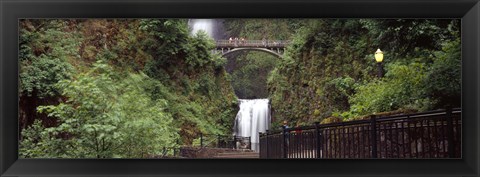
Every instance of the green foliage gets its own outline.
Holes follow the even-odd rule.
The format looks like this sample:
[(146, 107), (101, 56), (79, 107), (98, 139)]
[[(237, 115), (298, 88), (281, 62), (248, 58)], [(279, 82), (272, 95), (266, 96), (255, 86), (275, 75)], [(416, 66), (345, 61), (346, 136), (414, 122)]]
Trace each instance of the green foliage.
[(25, 158), (35, 158), (39, 157), (48, 158), (69, 157), (73, 156), (68, 152), (70, 151), (65, 151), (65, 146), (64, 148), (65, 143), (62, 143), (62, 140), (54, 137), (52, 132), (43, 127), (41, 120), (35, 120), (35, 122), (28, 128), (22, 131), (22, 135), (24, 138), (19, 143), (20, 148), (19, 151), (19, 156)]
[(190, 39), (188, 43), (189, 45), (187, 49), (186, 63), (190, 66), (193, 67), (201, 67), (210, 62), (212, 58), (211, 50), (213, 50), (215, 46), (213, 39), (209, 38), (207, 34), (203, 31), (200, 31), (196, 33), (194, 37)]
[[(368, 29), (378, 47), (380, 47), (386, 51), (390, 51), (392, 60), (398, 57), (407, 56), (413, 57), (425, 54), (414, 50), (416, 49), (437, 50), (441, 49), (441, 43), (446, 40), (451, 40), (457, 38), (458, 36), (460, 25), (459, 26), (460, 20), (440, 19), (401, 19), (391, 20), (369, 19), (362, 19), (360, 21), (366, 29)], [(431, 53), (428, 51), (427, 55)]]
[(76, 33), (70, 33), (63, 31), (67, 26), (65, 22), (55, 20), (44, 22), (39, 25), (43, 27), (34, 26), (31, 21), (25, 20), (22, 22), (24, 28), (21, 29), (20, 36), (20, 49), (19, 53), (20, 67), (20, 93), (23, 95), (32, 96), (32, 94), (36, 94), (39, 98), (50, 97), (58, 95), (58, 91), (54, 86), (58, 81), (70, 78), (73, 68), (69, 62), (69, 60), (77, 59), (78, 43), (79, 38)]
[(349, 108), (349, 104), (348, 101), (355, 91), (354, 89), (358, 86), (357, 85), (354, 79), (350, 77), (346, 76), (348, 77), (342, 78), (343, 77), (336, 78), (325, 83), (324, 89), (325, 90), (320, 93), (316, 93), (325, 96), (327, 105), (328, 104), (335, 105), (338, 105), (337, 109), (344, 110)]
[(356, 94), (352, 98), (350, 101), (352, 105), (351, 108), (352, 115), (363, 115), (387, 111), (396, 110), (400, 108), (415, 108), (424, 110), (429, 108), (425, 108), (425, 101), (430, 101), (425, 96), (425, 91), (423, 83), (426, 78), (426, 69), (423, 63), (412, 63), (408, 65), (396, 64), (391, 64), (388, 68), (388, 73), (386, 74), (384, 79), (368, 83), (359, 87)]
[[(273, 70), (268, 80), (268, 86), (273, 108), (275, 112), (274, 116), (277, 121), (288, 120), (294, 124), (307, 124), (330, 117), (352, 118), (375, 113), (400, 109), (407, 109), (424, 110), (442, 108), (448, 104), (460, 107), (460, 67), (459, 20), (410, 20), (400, 19), (396, 20), (374, 19), (326, 19), (324, 20), (305, 20), (302, 27), (297, 30), (283, 58), (277, 63), (277, 67)], [(385, 55), (384, 61), (386, 73), (384, 78), (380, 79), (376, 78), (377, 69), (373, 54), (377, 48), (381, 48)]]
[(232, 80), (232, 85), (235, 91), (236, 95), (240, 98), (246, 99), (261, 98), (268, 98), (267, 81), (268, 75), (275, 66), (278, 59), (277, 57), (272, 55), (261, 52), (250, 52), (244, 55), (240, 55), (235, 58), (230, 60), (230, 64), (235, 66), (236, 68), (231, 70)]
[[(461, 77), (460, 42), (459, 38), (453, 41), (448, 41), (444, 43), (443, 50), (435, 52), (437, 57), (434, 59), (433, 64), (415, 62), (408, 64), (404, 64), (394, 63), (389, 65), (387, 75), (381, 81), (371, 82), (365, 85), (358, 87), (357, 93), (350, 100), (352, 104), (350, 111), (343, 113), (342, 117), (349, 118), (357, 116), (400, 109), (412, 109), (424, 111), (426, 110), (444, 108), (448, 106), (453, 107), (457, 107), (461, 106), (460, 102), (461, 94)], [(417, 61), (425, 61), (422, 59), (417, 59)]]
[(243, 37), (247, 39), (253, 39), (260, 40), (264, 38), (268, 40), (285, 40), (290, 38), (294, 31), (300, 27), (306, 20), (292, 19), (225, 19), (224, 23), (226, 30), (227, 37)]
[[(55, 106), (39, 106), (38, 110), (58, 119), (59, 125), (55, 127), (49, 127), (44, 130), (51, 136), (40, 138), (39, 142), (48, 144), (38, 144), (38, 149), (49, 148), (52, 139), (62, 139), (62, 141), (55, 140), (55, 147), (60, 149), (56, 151), (46, 151), (42, 154), (35, 154), (39, 157), (76, 157), (83, 158), (140, 157), (153, 154), (159, 154), (162, 147), (176, 147), (175, 141), (178, 137), (177, 131), (174, 127), (172, 116), (162, 110), (167, 106), (165, 100), (152, 100), (145, 92), (142, 86), (145, 82), (149, 82), (149, 78), (145, 75), (139, 74), (129, 74), (124, 78), (114, 74), (112, 68), (101, 62), (97, 62), (91, 71), (80, 75), (73, 80), (62, 80), (58, 85), (62, 89), (62, 96), (67, 97), (68, 100)], [(32, 146), (25, 142), (23, 147)]]
[(171, 103), (167, 111), (171, 113), (176, 119), (175, 123), (178, 127), (182, 127), (180, 132), (184, 142), (189, 143), (200, 133), (209, 134), (226, 134), (231, 131), (232, 123), (236, 113), (236, 98), (230, 85), (226, 78), (228, 75), (223, 68), (226, 61), (218, 55), (214, 55), (210, 52), (214, 47), (214, 42), (204, 32), (200, 32), (192, 36), (187, 33), (186, 20), (172, 19), (167, 20), (141, 20), (140, 25), (140, 29), (146, 32), (150, 37), (150, 41), (146, 41), (147, 51), (151, 54), (153, 59), (147, 62), (144, 69), (146, 74), (161, 81), (166, 87), (163, 93), (153, 93), (154, 97), (162, 97)]
[(142, 43), (142, 44), (147, 52), (151, 53), (156, 63), (154, 66), (163, 65), (169, 65), (175, 63), (176, 59), (186, 56), (187, 49), (189, 44), (189, 37), (187, 23), (186, 19), (149, 19), (147, 20), (140, 20), (139, 29), (145, 32), (148, 36)]
[(67, 62), (57, 58), (51, 58), (43, 54), (41, 56), (37, 57), (30, 62), (30, 64), (23, 64), (21, 70), (20, 75), (21, 89), (21, 93), (31, 96), (34, 91), (36, 91), (39, 98), (58, 95), (58, 91), (54, 85), (61, 80), (70, 78), (73, 67)]
[(461, 107), (461, 53), (460, 38), (453, 41), (449, 41), (444, 44), (443, 50), (436, 53), (437, 58), (434, 60), (432, 65), (427, 75), (425, 83), (425, 87), (429, 96), (435, 99), (436, 103), (433, 107), (439, 108), (443, 108), (447, 106), (454, 107)]
[(308, 20), (302, 28), (298, 29), (284, 56), (278, 63), (275, 71), (269, 80), (269, 88), (272, 99), (272, 106), (279, 121), (287, 119), (295, 124), (310, 123), (317, 121), (322, 118), (330, 116), (333, 111), (342, 110), (347, 110), (349, 106), (348, 100), (354, 89), (356, 83), (371, 77), (373, 67), (369, 65), (373, 60), (366, 54), (370, 44), (365, 36), (368, 32), (361, 25), (357, 20)]

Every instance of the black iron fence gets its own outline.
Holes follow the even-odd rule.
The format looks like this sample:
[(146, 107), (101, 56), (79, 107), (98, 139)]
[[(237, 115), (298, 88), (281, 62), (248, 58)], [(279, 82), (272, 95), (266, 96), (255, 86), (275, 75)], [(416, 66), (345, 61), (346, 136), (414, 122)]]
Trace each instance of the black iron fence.
[(461, 158), (461, 108), (443, 110), (426, 112), (413, 114), (382, 117), (371, 116), (370, 120), (361, 120), (327, 124), (317, 124), (306, 127), (288, 128), (278, 131), (260, 134), (260, 158)]
[(198, 145), (192, 145), (194, 146), (198, 146), (204, 148), (220, 148), (241, 149), (250, 149), (251, 147), (251, 142), (250, 137), (230, 136), (219, 135), (199, 134), (199, 139), (198, 137), (199, 142)]
[(151, 157), (156, 158), (175, 158), (179, 156), (180, 148), (178, 147), (163, 147), (160, 152), (160, 154), (154, 155)]
[[(250, 137), (228, 136), (209, 134), (199, 134), (197, 139), (190, 145), (181, 145), (177, 147), (162, 147), (159, 153), (153, 155), (149, 155), (149, 157), (156, 158), (177, 158), (183, 156), (181, 155), (186, 153), (181, 150), (185, 151), (185, 147), (191, 152), (195, 150), (200, 151), (205, 148), (216, 148), (239, 149), (251, 149), (251, 141)], [(177, 140), (177, 144), (179, 144), (179, 140)]]

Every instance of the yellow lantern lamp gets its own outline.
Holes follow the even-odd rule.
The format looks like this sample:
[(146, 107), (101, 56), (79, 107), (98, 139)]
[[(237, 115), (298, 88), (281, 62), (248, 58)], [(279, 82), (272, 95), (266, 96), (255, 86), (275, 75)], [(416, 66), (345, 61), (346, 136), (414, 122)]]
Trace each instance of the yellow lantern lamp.
[(381, 63), (383, 60), (383, 56), (384, 56), (382, 51), (380, 49), (377, 49), (376, 53), (375, 51), (375, 59), (377, 63)]

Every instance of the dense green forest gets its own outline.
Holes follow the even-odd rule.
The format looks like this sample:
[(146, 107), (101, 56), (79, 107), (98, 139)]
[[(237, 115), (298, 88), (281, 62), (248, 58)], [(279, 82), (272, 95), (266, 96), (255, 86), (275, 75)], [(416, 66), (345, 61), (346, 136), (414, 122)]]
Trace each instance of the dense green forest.
[[(324, 123), (360, 119), (372, 114), (382, 114), (423, 111), (461, 106), (461, 61), (460, 20), (444, 19), (223, 19), (224, 36), (260, 40), (286, 40), (290, 42), (281, 58), (264, 52), (252, 51), (237, 52), (223, 57), (212, 52), (215, 46), (214, 40), (205, 33), (190, 34), (188, 19), (111, 19), (107, 20), (95, 19), (89, 20), (20, 20), (20, 88), (20, 157), (49, 158), (55, 157), (78, 158), (139, 158), (157, 156), (164, 147), (173, 148), (197, 143), (199, 134), (230, 135), (238, 107), (237, 99), (270, 98), (274, 127), (278, 127), (285, 119), (293, 126), (310, 125), (318, 120)], [(373, 55), (378, 48), (384, 52), (384, 77), (377, 77), (378, 68)]]
[(21, 130), (20, 157), (75, 157), (84, 158), (107, 157), (144, 157), (159, 154), (163, 147), (176, 147), (180, 144), (190, 144), (200, 134), (229, 134), (237, 111), (237, 100), (224, 69), (225, 59), (211, 53), (215, 42), (203, 33), (190, 36), (186, 19), (170, 19), (168, 20), (22, 20), (20, 35), (20, 122)]

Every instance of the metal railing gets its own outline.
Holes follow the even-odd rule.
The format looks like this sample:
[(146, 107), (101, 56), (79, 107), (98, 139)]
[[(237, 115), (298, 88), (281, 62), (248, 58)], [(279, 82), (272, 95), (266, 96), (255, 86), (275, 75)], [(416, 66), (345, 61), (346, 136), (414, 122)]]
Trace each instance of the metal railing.
[(251, 142), (250, 137), (230, 136), (221, 135), (205, 134), (199, 134), (199, 142), (198, 146), (201, 148), (221, 148), (242, 149), (249, 149), (251, 146)]
[(284, 40), (216, 40), (216, 47), (219, 48), (227, 48), (246, 47), (265, 48), (283, 48), (290, 43), (290, 41)]
[[(212, 148), (216, 148), (239, 149), (251, 149), (251, 141), (250, 137), (227, 136), (208, 134), (198, 134), (198, 138), (196, 138), (195, 142), (190, 145), (183, 145), (176, 147), (162, 147), (159, 153), (155, 154), (148, 155), (148, 157), (155, 158), (182, 158), (186, 154), (185, 149), (186, 147), (191, 152), (197, 153), (205, 149)], [(179, 144), (179, 140), (177, 140), (177, 144)]]
[(311, 126), (292, 128), (285, 128), (279, 131), (260, 134), (260, 158), (461, 158), (461, 108), (426, 112), (413, 114), (382, 117), (371, 116), (370, 120), (361, 120), (327, 124), (316, 124)]

